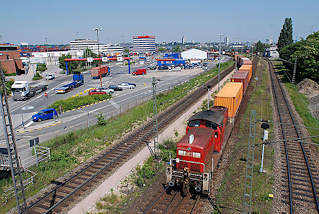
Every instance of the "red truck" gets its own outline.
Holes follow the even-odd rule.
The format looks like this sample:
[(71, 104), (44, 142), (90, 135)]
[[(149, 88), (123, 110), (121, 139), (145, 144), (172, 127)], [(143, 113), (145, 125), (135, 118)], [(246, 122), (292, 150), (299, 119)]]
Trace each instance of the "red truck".
[(146, 75), (146, 73), (147, 73), (145, 68), (141, 69), (136, 69), (133, 73), (132, 71), (132, 75)]
[(110, 69), (109, 67), (105, 65), (100, 65), (102, 66), (95, 67), (91, 69), (91, 76), (93, 79), (97, 79), (98, 78), (103, 77), (110, 74)]

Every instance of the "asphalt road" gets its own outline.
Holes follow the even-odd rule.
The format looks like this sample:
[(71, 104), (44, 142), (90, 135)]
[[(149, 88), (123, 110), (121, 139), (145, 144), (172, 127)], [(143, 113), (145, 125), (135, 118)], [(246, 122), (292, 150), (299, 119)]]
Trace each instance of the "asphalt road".
[[(127, 66), (113, 65), (111, 68), (111, 75), (103, 78), (103, 86), (108, 86), (111, 84), (117, 84), (126, 81), (135, 83), (138, 86), (134, 89), (127, 89), (119, 92), (115, 92), (111, 100), (103, 102), (84, 108), (64, 113), (60, 115), (58, 119), (32, 123), (30, 122), (31, 115), (46, 107), (50, 104), (58, 100), (67, 98), (92, 87), (100, 87), (100, 79), (93, 80), (90, 76), (89, 72), (84, 72), (85, 84), (65, 94), (55, 94), (54, 89), (68, 82), (72, 81), (72, 76), (61, 76), (52, 81), (48, 81), (48, 98), (45, 98), (43, 93), (26, 101), (21, 101), (17, 102), (12, 100), (9, 101), (10, 108), (16, 132), (16, 137), (18, 150), (23, 150), (29, 148), (28, 140), (38, 136), (41, 142), (48, 140), (55, 136), (64, 134), (72, 130), (83, 128), (96, 123), (96, 115), (101, 112), (107, 119), (127, 110), (152, 97), (152, 74), (159, 76), (159, 80), (157, 87), (157, 93), (167, 90), (196, 76), (190, 72), (188, 75), (165, 75), (164, 71), (162, 76), (159, 71), (148, 71), (148, 74), (144, 76), (135, 76), (128, 74), (128, 70)], [(20, 110), (25, 106), (32, 106), (35, 108), (28, 112)], [(27, 121), (25, 130), (21, 125), (22, 119), (22, 115), (24, 115), (24, 121)], [(213, 68), (218, 62), (208, 64), (208, 69)], [(4, 139), (2, 135), (0, 146), (4, 146)], [(223, 57), (222, 62), (227, 60)], [(145, 67), (142, 64), (138, 67)], [(137, 67), (133, 67), (131, 71)]]

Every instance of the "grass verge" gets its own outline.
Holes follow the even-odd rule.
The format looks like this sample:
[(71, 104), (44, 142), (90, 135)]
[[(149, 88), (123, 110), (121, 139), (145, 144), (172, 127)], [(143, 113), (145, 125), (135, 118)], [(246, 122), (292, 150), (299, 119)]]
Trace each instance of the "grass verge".
[[(214, 213), (238, 213), (238, 210), (243, 210), (243, 200), (246, 164), (245, 160), (247, 155), (248, 143), (250, 114), (251, 110), (256, 110), (257, 114), (257, 119), (261, 119), (272, 120), (272, 114), (271, 99), (268, 86), (269, 81), (268, 76), (268, 68), (266, 62), (260, 60), (257, 67), (256, 76), (258, 76), (258, 83), (253, 77), (251, 83), (254, 87), (254, 90), (250, 98), (245, 112), (240, 122), (240, 127), (233, 141), (236, 143), (232, 147), (232, 152), (228, 167), (225, 172), (223, 181), (216, 196), (216, 202), (220, 210)], [(271, 211), (272, 203), (268, 196), (272, 192), (273, 178), (272, 170), (273, 168), (273, 158), (274, 152), (272, 146), (266, 146), (265, 150), (264, 167), (265, 173), (259, 173), (262, 145), (261, 147), (263, 131), (260, 127), (260, 123), (256, 123), (256, 143), (254, 165), (254, 171), (252, 197), (252, 210), (256, 213), (270, 213)], [(272, 126), (269, 133), (270, 138), (272, 135)]]
[[(33, 195), (46, 186), (53, 180), (57, 179), (87, 160), (89, 158), (103, 150), (112, 143), (112, 142), (133, 129), (138, 125), (142, 123), (151, 115), (153, 110), (152, 101), (148, 101), (135, 107), (124, 113), (106, 121), (105, 125), (102, 126), (96, 125), (86, 128), (70, 132), (64, 135), (56, 137), (48, 141), (43, 143), (43, 145), (49, 147), (51, 151), (51, 159), (47, 162), (41, 162), (38, 167), (33, 167), (31, 170), (37, 174), (36, 183), (26, 191), (26, 196), (29, 197)], [(177, 86), (169, 92), (157, 96), (157, 100), (161, 105), (158, 106), (159, 111), (163, 110), (173, 103), (183, 98), (190, 91), (206, 82), (218, 74), (218, 69), (215, 68), (198, 76), (181, 85)], [(15, 206), (15, 200), (13, 198), (0, 209), (0, 213), (5, 213), (13, 207)], [(4, 178), (0, 180), (0, 193), (11, 184), (10, 179)], [(233, 61), (229, 61), (220, 65), (222, 70), (232, 65)]]
[(94, 95), (88, 95), (72, 97), (62, 100), (55, 101), (55, 102), (48, 106), (48, 108), (53, 108), (57, 110), (60, 110), (60, 106), (63, 113), (64, 112), (70, 110), (77, 109), (77, 108), (91, 104), (93, 104), (100, 101), (104, 101), (110, 99), (111, 99), (112, 96), (108, 94), (98, 94)]
[[(318, 120), (314, 117), (313, 117), (308, 108), (309, 103), (308, 99), (304, 94), (300, 93), (294, 84), (288, 83), (284, 84), (293, 103), (295, 108), (299, 115), (302, 119), (304, 124), (307, 128), (308, 133), (312, 136), (319, 136), (319, 120)], [(319, 143), (319, 139), (317, 138), (313, 138), (312, 141), (316, 143)]]

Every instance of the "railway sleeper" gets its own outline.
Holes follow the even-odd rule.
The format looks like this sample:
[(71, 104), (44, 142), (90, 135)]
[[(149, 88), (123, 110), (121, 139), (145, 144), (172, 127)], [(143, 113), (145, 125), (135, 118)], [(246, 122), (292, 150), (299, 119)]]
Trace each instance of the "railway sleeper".
[(27, 213), (38, 214), (43, 214), (43, 209), (36, 207), (31, 208), (30, 211), (29, 209)]
[[(293, 166), (300, 167), (305, 167), (305, 164), (303, 164), (299, 162), (295, 162), (294, 161)], [(316, 170), (316, 168), (313, 164), (309, 162), (309, 167), (314, 170)], [(287, 163), (285, 162), (287, 161), (283, 160), (280, 162), (285, 165)]]
[[(292, 187), (293, 191), (301, 191), (305, 192), (312, 193), (312, 189), (310, 185), (309, 186), (305, 186), (305, 184), (302, 184), (298, 183), (300, 184), (292, 183), (295, 185)], [(285, 189), (280, 190), (282, 191), (286, 191), (285, 192), (287, 191), (285, 190), (288, 189), (288, 185), (283, 185), (283, 187), (287, 189)], [(301, 187), (308, 187), (307, 189)], [(296, 187), (296, 186), (300, 186), (300, 187)]]
[[(297, 178), (293, 178), (294, 181), (298, 181), (308, 183), (309, 181), (309, 179), (303, 179)], [(287, 176), (283, 176), (282, 179), (283, 182), (286, 182), (288, 181), (288, 177)], [(319, 182), (317, 181), (313, 181), (315, 185), (319, 185)], [(284, 181), (283, 180), (284, 178)]]
[[(291, 172), (292, 177), (294, 180), (294, 176), (298, 177), (302, 177), (309, 178), (308, 172), (307, 175), (298, 173), (296, 172)], [(318, 177), (312, 176), (313, 181), (314, 180), (318, 180)]]

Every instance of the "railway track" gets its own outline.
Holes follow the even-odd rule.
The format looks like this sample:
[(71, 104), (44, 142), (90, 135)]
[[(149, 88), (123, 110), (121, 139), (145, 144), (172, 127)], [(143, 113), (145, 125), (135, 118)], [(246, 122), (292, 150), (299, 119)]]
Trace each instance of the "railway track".
[(290, 213), (319, 213), (319, 207), (317, 194), (319, 182), (319, 176), (315, 165), (311, 159), (310, 149), (309, 144), (304, 144), (302, 140), (303, 136), (298, 122), (289, 104), (285, 93), (275, 73), (272, 63), (268, 60), (270, 74), (272, 85), (272, 91), (279, 123), (278, 128), (281, 156), (281, 158), (286, 161), (281, 164), (283, 167), (281, 171), (282, 175), (281, 183), (282, 181), (281, 201), (287, 205)]
[[(153, 133), (153, 122), (149, 121), (144, 125), (125, 137), (122, 141), (107, 150), (75, 172), (68, 178), (61, 182), (52, 182), (55, 186), (48, 191), (42, 194), (42, 196), (29, 203), (25, 212), (26, 213), (38, 214), (43, 213), (60, 213), (69, 207), (70, 203), (77, 201), (84, 195), (90, 191), (91, 187), (100, 182), (104, 178), (112, 173), (112, 171), (119, 167), (137, 152), (145, 146), (144, 142), (151, 140)], [(207, 91), (206, 86), (201, 86), (178, 102), (159, 114), (158, 119), (159, 131), (163, 130), (168, 125), (181, 114), (190, 106), (198, 101)], [(216, 76), (205, 84), (211, 87), (216, 85), (218, 81), (217, 76)], [(232, 66), (223, 71), (220, 75), (221, 79), (230, 73), (234, 67)]]
[(145, 209), (142, 214), (154, 214), (159, 213), (174, 214), (189, 214), (196, 213), (196, 206), (201, 198), (197, 195), (195, 198), (189, 195), (185, 197), (181, 197), (180, 192), (174, 192), (173, 194), (169, 195), (163, 190), (159, 198), (157, 198), (150, 203)]

